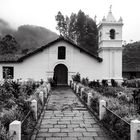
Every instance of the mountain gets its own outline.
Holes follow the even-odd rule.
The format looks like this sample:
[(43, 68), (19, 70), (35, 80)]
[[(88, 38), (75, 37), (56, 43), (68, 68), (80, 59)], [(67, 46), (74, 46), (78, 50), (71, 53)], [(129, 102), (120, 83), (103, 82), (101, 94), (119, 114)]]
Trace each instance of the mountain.
[[(43, 27), (31, 25), (25, 25), (19, 26), (17, 30), (14, 29), (9, 25), (10, 24), (2, 19), (0, 19), (0, 41), (4, 39), (6, 35), (9, 35), (16, 39), (17, 44), (19, 44), (20, 48), (18, 48), (18, 52), (14, 52), (17, 53), (21, 53), (25, 54), (29, 51), (31, 51), (35, 50), (35, 49), (47, 44), (52, 41), (59, 37), (58, 36), (58, 35), (50, 30)], [(7, 43), (6, 41), (5, 43)]]
[(16, 32), (15, 31), (14, 36), (16, 40), (20, 45), (21, 46), (21, 50), (27, 50), (25, 49), (33, 50), (44, 45), (45, 45), (54, 40), (59, 37), (58, 36), (57, 34), (53, 32), (48, 29), (38, 26), (28, 25), (22, 25), (24, 26), (20, 26)]
[(136, 71), (140, 71), (140, 42), (133, 42), (135, 43), (130, 43), (124, 46), (123, 47), (123, 71), (131, 71), (135, 72)]

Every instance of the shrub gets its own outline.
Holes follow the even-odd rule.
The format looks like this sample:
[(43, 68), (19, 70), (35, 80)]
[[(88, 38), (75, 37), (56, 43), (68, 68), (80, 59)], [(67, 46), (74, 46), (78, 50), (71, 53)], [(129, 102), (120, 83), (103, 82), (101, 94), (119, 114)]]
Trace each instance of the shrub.
[(118, 83), (113, 79), (111, 79), (111, 83), (112, 87), (117, 87), (118, 85)]
[[(107, 103), (107, 108), (110, 109), (113, 113), (107, 112), (104, 117), (102, 121), (105, 126), (114, 133), (118, 136), (118, 139), (123, 140), (129, 140), (130, 134), (130, 128), (129, 124), (123, 121), (119, 118), (120, 117), (129, 122), (133, 119), (139, 118), (140, 120), (140, 116), (137, 111), (138, 111), (136, 107), (133, 103), (132, 89), (128, 89), (121, 87), (110, 86), (106, 86), (106, 84), (102, 84), (104, 85), (99, 87), (92, 86), (95, 85), (95, 81), (92, 81), (92, 83), (89, 82), (89, 85), (94, 88), (91, 89), (87, 87), (86, 88), (87, 91), (93, 93), (93, 97), (91, 100), (91, 107), (94, 111), (95, 115), (97, 115), (98, 111), (98, 107), (99, 107), (98, 103), (99, 99), (102, 99), (106, 101)], [(113, 114), (114, 113), (119, 116), (119, 117), (115, 117), (117, 116)], [(106, 83), (105, 81), (103, 82), (102, 80), (102, 83)], [(139, 107), (138, 109), (140, 110)], [(138, 92), (140, 92), (139, 90)]]
[(82, 78), (81, 82), (84, 86), (88, 86), (89, 80), (88, 78)]
[(109, 87), (111, 86), (106, 87), (102, 86), (103, 87), (94, 87), (93, 89), (100, 93), (101, 94), (105, 96), (109, 96), (107, 97), (111, 96), (116, 97), (116, 89), (113, 87)]
[(0, 90), (0, 101), (5, 102), (9, 100), (11, 98), (13, 98), (13, 96), (11, 92), (10, 91), (8, 92), (5, 88), (1, 87)]
[(102, 86), (107, 87), (108, 85), (108, 81), (106, 80), (102, 80)]
[(87, 103), (87, 100), (88, 96), (86, 91), (83, 91), (82, 94), (82, 98), (85, 103)]
[(42, 85), (43, 85), (44, 82), (42, 78), (40, 81), (41, 86)]
[[(52, 78), (51, 76), (49, 79), (48, 77), (48, 83), (50, 83), (51, 87), (55, 87), (57, 84), (57, 78), (55, 77)], [(42, 83), (42, 85), (43, 85), (43, 84)]]
[(15, 109), (10, 109), (12, 110), (4, 110), (2, 114), (3, 114), (1, 118), (1, 122), (6, 129), (7, 132), (9, 129), (9, 125), (12, 121), (16, 120), (16, 115), (17, 113)]
[(103, 90), (103, 94), (104, 96), (108, 96), (109, 98), (109, 96), (116, 97), (116, 92), (115, 88), (111, 87), (104, 87)]
[(119, 140), (129, 140), (130, 134), (130, 126), (119, 118), (115, 116), (115, 115), (108, 111), (109, 112), (105, 114), (103, 118), (102, 122), (112, 133), (116, 135)]
[[(129, 110), (133, 109), (133, 107), (131, 108), (130, 109), (131, 105), (130, 106), (130, 107), (125, 104), (118, 99), (116, 98), (111, 97), (113, 98), (109, 98), (107, 99), (106, 97), (106, 100), (108, 104), (107, 108), (111, 110), (114, 113), (111, 113), (111, 112), (107, 110), (107, 111), (103, 118), (102, 123), (114, 134), (119, 138), (117, 139), (124, 140), (128, 140), (129, 138), (130, 130), (130, 126), (119, 118), (120, 116), (121, 118), (125, 119), (124, 118), (129, 115), (130, 111)], [(117, 117), (116, 115), (113, 114), (117, 114), (119, 117)]]
[[(22, 124), (22, 134), (24, 134), (23, 138), (24, 137), (26, 136), (24, 135), (29, 135), (33, 130), (36, 123), (35, 116), (34, 117), (34, 113), (32, 110), (29, 115), (24, 121)], [(25, 119), (25, 116), (24, 117)]]
[(0, 121), (0, 140), (12, 140), (10, 137), (9, 132), (8, 134), (6, 130), (3, 125), (3, 123), (2, 125)]
[(96, 87), (100, 87), (100, 85), (99, 80), (95, 81), (94, 79), (92, 82), (91, 80), (88, 84), (89, 87), (91, 88)]
[[(10, 123), (15, 120), (18, 120), (22, 122), (25, 118), (25, 117), (28, 113), (30, 110), (30, 113), (28, 117), (22, 126), (22, 133), (26, 134), (31, 132), (33, 130), (35, 123), (36, 123), (35, 118), (33, 111), (31, 111), (31, 101), (30, 103), (31, 96), (35, 96), (33, 94), (37, 86), (39, 85), (34, 82), (35, 81), (28, 79), (30, 80), (23, 83), (15, 82), (11, 80), (5, 80), (0, 86), (0, 98), (1, 116), (0, 132), (0, 139), (3, 140), (11, 140), (8, 133)], [(42, 104), (40, 99), (37, 100), (40, 100), (39, 105), (38, 103), (39, 110), (40, 112), (42, 108)]]
[(5, 102), (4, 107), (6, 109), (10, 109), (16, 105), (16, 103), (13, 99), (9, 99), (9, 100)]
[(79, 73), (75, 74), (77, 75), (72, 75), (72, 77), (73, 81), (78, 82), (82, 81), (81, 80), (81, 77)]
[(22, 97), (20, 96), (27, 98), (33, 94), (35, 90), (38, 86), (39, 85), (34, 82), (29, 81), (27, 82), (22, 84), (20, 87), (19, 93), (21, 93), (17, 96), (20, 97)]
[(99, 113), (99, 99), (96, 95), (96, 97), (93, 97), (91, 100), (91, 104), (90, 108), (96, 112), (98, 115)]
[(140, 79), (134, 79), (130, 80), (124, 80), (122, 84), (124, 86), (136, 88), (139, 88), (140, 86)]

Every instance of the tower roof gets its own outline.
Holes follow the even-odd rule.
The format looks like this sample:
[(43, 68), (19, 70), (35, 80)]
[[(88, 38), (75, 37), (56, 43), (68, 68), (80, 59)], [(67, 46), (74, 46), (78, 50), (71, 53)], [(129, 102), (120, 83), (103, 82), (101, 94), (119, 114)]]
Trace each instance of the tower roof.
[(112, 12), (112, 5), (110, 5), (110, 9), (106, 18), (104, 17), (102, 21), (107, 22), (116, 22), (116, 20), (113, 15)]
[(110, 9), (107, 16), (106, 17), (104, 16), (102, 20), (98, 25), (99, 28), (101, 26), (99, 25), (106, 24), (112, 24), (119, 25), (123, 25), (123, 20), (121, 16), (119, 20), (116, 20), (112, 13), (112, 8), (111, 10), (112, 6), (111, 4)]
[(116, 22), (116, 20), (113, 15), (111, 10), (110, 12), (109, 10), (109, 12), (106, 18), (106, 22)]

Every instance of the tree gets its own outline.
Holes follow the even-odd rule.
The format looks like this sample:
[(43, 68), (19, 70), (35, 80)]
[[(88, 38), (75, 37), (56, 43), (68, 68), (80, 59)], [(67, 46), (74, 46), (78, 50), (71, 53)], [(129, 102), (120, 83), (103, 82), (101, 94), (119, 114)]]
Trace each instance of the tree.
[(86, 29), (87, 19), (85, 14), (83, 14), (85, 13), (80, 10), (77, 15), (77, 19), (75, 24), (77, 25), (75, 25), (76, 27), (77, 41), (78, 45), (83, 46), (85, 46), (85, 41), (86, 33)]
[(97, 26), (93, 19), (91, 18), (83, 12), (84, 11), (79, 10), (78, 14), (72, 13), (70, 17), (62, 15), (63, 14), (59, 11), (56, 17), (57, 25), (57, 30), (59, 30), (60, 34), (61, 35), (72, 40), (77, 44), (82, 47), (88, 49), (88, 50), (93, 52), (93, 53), (97, 54), (98, 44), (98, 33)]
[(67, 22), (65, 22), (69, 19), (64, 18), (64, 17), (60, 11), (59, 11), (56, 17), (55, 18), (57, 22), (57, 26), (56, 29), (59, 30), (61, 36), (62, 35), (66, 35), (67, 33)]
[(94, 22), (92, 18), (88, 17), (87, 17), (86, 21), (87, 19), (86, 29), (85, 44), (87, 48), (89, 48), (90, 51), (92, 51), (93, 47), (96, 54), (97, 53), (98, 47), (98, 32), (96, 23)]
[(129, 70), (133, 71), (136, 70), (134, 71), (139, 71), (140, 65), (140, 54), (139, 56), (140, 52), (140, 41), (138, 42), (130, 43), (123, 46), (123, 67), (125, 70)]
[(17, 52), (20, 47), (16, 40), (15, 39), (15, 38), (10, 35), (7, 35), (1, 39), (0, 42), (0, 53), (3, 54), (11, 54)]
[(68, 32), (69, 38), (75, 41), (76, 43), (77, 41), (76, 28), (76, 17), (77, 19), (76, 14), (72, 13), (69, 20), (70, 20), (69, 23)]

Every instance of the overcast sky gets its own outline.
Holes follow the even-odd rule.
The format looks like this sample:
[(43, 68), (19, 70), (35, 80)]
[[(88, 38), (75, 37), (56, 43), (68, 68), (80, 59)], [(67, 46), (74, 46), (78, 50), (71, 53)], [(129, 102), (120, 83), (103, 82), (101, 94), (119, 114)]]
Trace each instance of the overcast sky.
[(97, 16), (97, 20), (98, 22), (103, 18), (101, 17), (106, 16), (109, 10), (109, 6), (112, 5), (112, 12), (117, 21), (121, 15), (123, 19), (124, 24), (123, 29), (123, 40), (125, 40), (128, 42), (131, 40), (135, 41), (139, 41), (140, 39), (140, 0), (0, 0), (0, 19), (4, 19), (6, 21), (10, 23), (10, 25), (16, 28), (20, 25), (26, 24), (37, 25), (45, 27), (53, 31), (57, 31), (55, 29), (56, 25), (55, 16), (59, 10), (63, 13), (61, 14), (67, 15), (69, 16), (72, 12), (77, 13), (80, 9), (90, 16), (90, 17), (94, 18), (95, 14)]

